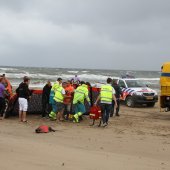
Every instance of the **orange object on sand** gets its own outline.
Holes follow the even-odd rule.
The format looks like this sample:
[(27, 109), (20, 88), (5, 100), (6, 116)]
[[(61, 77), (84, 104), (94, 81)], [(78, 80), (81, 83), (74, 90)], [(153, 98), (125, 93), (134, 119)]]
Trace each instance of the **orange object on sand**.
[(55, 130), (50, 127), (46, 125), (41, 125), (43, 126), (39, 126), (35, 131), (37, 133), (42, 133), (55, 132)]

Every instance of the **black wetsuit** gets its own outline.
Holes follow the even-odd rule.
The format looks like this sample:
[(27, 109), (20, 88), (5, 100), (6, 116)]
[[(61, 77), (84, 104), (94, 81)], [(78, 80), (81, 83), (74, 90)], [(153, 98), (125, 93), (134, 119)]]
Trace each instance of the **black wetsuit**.
[[(113, 84), (112, 86), (115, 90), (116, 94), (115, 95), (117, 102), (116, 114), (115, 112), (116, 116), (119, 116), (120, 104), (120, 97), (122, 93), (120, 86), (117, 84)], [(113, 110), (110, 116), (112, 117), (114, 113), (114, 107), (115, 103), (113, 100), (112, 104), (113, 106)]]
[(50, 110), (49, 105), (49, 98), (52, 86), (50, 86), (47, 84), (46, 84), (43, 89), (42, 98), (42, 117), (43, 117), (47, 116), (45, 115), (48, 114)]

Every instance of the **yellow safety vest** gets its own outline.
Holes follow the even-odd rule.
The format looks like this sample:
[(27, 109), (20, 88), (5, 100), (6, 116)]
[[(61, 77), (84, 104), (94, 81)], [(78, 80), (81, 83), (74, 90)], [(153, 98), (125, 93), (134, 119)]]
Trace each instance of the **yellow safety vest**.
[(51, 89), (52, 91), (56, 92), (57, 90), (60, 86), (59, 82), (55, 82)]
[(88, 94), (88, 89), (87, 85), (83, 84), (84, 85), (79, 86), (75, 91), (74, 95), (73, 104), (75, 104), (79, 102), (82, 102), (80, 103), (84, 104), (85, 97), (89, 103), (90, 101)]
[(62, 93), (62, 92), (64, 89), (61, 85), (56, 91), (55, 93), (54, 100), (57, 102), (63, 103), (64, 99), (64, 97)]
[(111, 104), (113, 99), (113, 87), (110, 85), (102, 85), (100, 94), (101, 96), (101, 103), (107, 103)]

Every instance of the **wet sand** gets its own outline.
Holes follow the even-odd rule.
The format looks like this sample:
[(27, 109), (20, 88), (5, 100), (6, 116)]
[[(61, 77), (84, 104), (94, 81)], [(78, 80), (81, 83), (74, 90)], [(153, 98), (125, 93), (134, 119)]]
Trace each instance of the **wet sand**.
[[(147, 170), (170, 170), (170, 113), (160, 113), (158, 105), (153, 108), (145, 108), (141, 107), (137, 108), (128, 108), (125, 106), (121, 106), (121, 116), (111, 118), (109, 126), (105, 128), (95, 126), (90, 128), (89, 124), (90, 120), (86, 116), (81, 124), (75, 124), (68, 122), (59, 123), (50, 121), (46, 119), (42, 119), (39, 115), (28, 115), (29, 124), (19, 123), (17, 117), (13, 117), (0, 122), (0, 170), (70, 170)], [(43, 134), (35, 134), (34, 131), (38, 126), (45, 124), (49, 125), (58, 131), (53, 133)]]

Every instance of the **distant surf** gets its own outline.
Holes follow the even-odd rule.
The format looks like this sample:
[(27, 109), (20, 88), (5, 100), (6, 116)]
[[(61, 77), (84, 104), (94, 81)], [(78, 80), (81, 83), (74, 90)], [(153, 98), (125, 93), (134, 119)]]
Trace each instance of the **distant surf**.
[(29, 67), (6, 67), (2, 66), (4, 67), (0, 67), (0, 74), (6, 74), (6, 75), (11, 81), (14, 86), (18, 86), (18, 85), (22, 80), (22, 79), (25, 75), (30, 77), (31, 79), (31, 86), (34, 87), (42, 88), (46, 82), (47, 80), (51, 80), (52, 82), (56, 81), (58, 77), (62, 77), (64, 81), (72, 78), (75, 76), (73, 75), (78, 75), (81, 80), (86, 81), (87, 81), (93, 84), (98, 83), (104, 83), (108, 77), (114, 78), (118, 78), (119, 77), (124, 73), (129, 72), (133, 72), (133, 73), (137, 79), (143, 80), (146, 84), (155, 89), (159, 89), (159, 82), (160, 72), (158, 71), (148, 71), (118, 70), (109, 70), (89, 69), (80, 69), (60, 68), (39, 68), (33, 67), (35, 68)]

